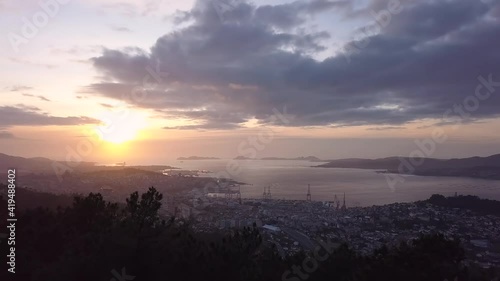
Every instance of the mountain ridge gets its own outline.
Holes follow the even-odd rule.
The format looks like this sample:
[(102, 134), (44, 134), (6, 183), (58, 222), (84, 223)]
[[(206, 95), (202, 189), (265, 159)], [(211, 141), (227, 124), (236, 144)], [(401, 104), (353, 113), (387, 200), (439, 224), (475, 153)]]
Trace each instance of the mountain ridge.
[(385, 170), (381, 172), (389, 173), (408, 174), (427, 176), (447, 176), (468, 177), (490, 179), (500, 180), (500, 153), (485, 157), (481, 157), (477, 156), (465, 158), (455, 158), (447, 159), (425, 158), (395, 157), (390, 157), (374, 159), (365, 159), (353, 158), (333, 160), (325, 164), (319, 165), (314, 167), (331, 168), (353, 168), (364, 169)]

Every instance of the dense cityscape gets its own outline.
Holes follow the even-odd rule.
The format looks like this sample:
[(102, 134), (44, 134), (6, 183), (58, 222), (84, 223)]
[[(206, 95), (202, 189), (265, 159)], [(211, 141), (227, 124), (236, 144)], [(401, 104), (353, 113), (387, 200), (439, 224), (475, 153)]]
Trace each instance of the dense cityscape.
[(178, 213), (193, 220), (195, 229), (208, 232), (218, 229), (227, 230), (249, 226), (254, 223), (266, 233), (267, 242), (276, 245), (281, 255), (287, 255), (303, 250), (313, 250), (321, 240), (331, 240), (337, 242), (348, 242), (359, 252), (369, 254), (384, 245), (394, 245), (417, 238), (423, 234), (441, 233), (450, 239), (457, 238), (464, 244), (469, 262), (475, 263), (485, 268), (500, 266), (500, 219), (494, 215), (480, 216), (468, 210), (441, 207), (422, 202), (412, 203), (399, 203), (381, 206), (346, 208), (344, 204), (339, 208), (334, 202), (274, 200), (270, 199), (254, 200), (207, 197), (202, 199), (198, 198), (193, 201), (200, 201), (192, 207), (186, 203), (176, 204)]

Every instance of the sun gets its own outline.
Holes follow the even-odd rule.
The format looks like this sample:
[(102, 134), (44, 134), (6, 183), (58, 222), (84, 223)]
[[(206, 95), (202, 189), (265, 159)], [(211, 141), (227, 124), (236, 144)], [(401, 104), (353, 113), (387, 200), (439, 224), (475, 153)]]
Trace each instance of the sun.
[(135, 118), (117, 118), (107, 119), (106, 121), (102, 120), (104, 125), (96, 127), (97, 134), (98, 133), (104, 141), (115, 144), (120, 144), (131, 141), (137, 138), (141, 129), (143, 128), (142, 118), (138, 118), (136, 115)]
[(137, 135), (137, 130), (133, 128), (129, 128), (123, 127), (111, 129), (112, 130), (106, 131), (104, 130), (104, 126), (96, 128), (101, 132), (102, 138), (104, 141), (116, 144), (121, 144), (135, 139)]

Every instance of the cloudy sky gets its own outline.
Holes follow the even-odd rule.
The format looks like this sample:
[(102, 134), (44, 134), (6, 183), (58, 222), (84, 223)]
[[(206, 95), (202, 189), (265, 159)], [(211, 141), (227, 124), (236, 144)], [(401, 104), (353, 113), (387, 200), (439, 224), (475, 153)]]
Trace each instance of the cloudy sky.
[(192, 1), (140, 0), (0, 0), (0, 59), (2, 63), (0, 86), (0, 152), (22, 156), (41, 156), (63, 159), (74, 151), (80, 151), (86, 161), (107, 162), (121, 160), (140, 163), (155, 162), (190, 155), (233, 157), (240, 155), (255, 157), (313, 155), (324, 158), (407, 156), (418, 147), (415, 143), (431, 140), (437, 129), (447, 140), (436, 145), (431, 157), (485, 156), (500, 153), (500, 0), (356, 0), (352, 1), (204, 0)]

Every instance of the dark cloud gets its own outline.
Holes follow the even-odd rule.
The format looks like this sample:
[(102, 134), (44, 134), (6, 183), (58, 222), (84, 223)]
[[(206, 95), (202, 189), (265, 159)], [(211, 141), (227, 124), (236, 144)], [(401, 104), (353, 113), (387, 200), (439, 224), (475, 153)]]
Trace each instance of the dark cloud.
[(182, 118), (190, 120), (207, 120), (200, 124), (188, 125), (181, 126), (165, 127), (165, 129), (194, 129), (199, 130), (212, 129), (216, 129), (220, 130), (225, 129), (234, 129), (239, 127), (246, 122), (249, 116), (244, 113), (235, 112), (225, 113), (214, 110), (211, 111), (205, 110), (201, 111), (178, 111), (174, 112), (170, 111), (163, 116), (171, 119), (178, 118)]
[(0, 106), (0, 128), (4, 128), (14, 126), (34, 126), (57, 125), (74, 125), (95, 124), (99, 124), (101, 121), (92, 118), (80, 116), (81, 117), (61, 117), (51, 116), (42, 112), (37, 107), (18, 105), (16, 106)]
[(438, 127), (447, 126), (458, 126), (470, 124), (478, 124), (485, 123), (486, 119), (481, 119), (469, 118), (465, 118), (459, 119), (461, 118), (456, 118), (452, 120), (446, 120), (444, 119), (436, 123), (431, 124), (417, 127), (417, 129), (425, 129)]
[(394, 130), (398, 130), (405, 129), (405, 127), (399, 126), (389, 126), (387, 127), (381, 127), (367, 128), (367, 130), (373, 131), (377, 131)]
[(11, 87), (8, 89), (12, 92), (18, 92), (31, 90), (34, 88), (27, 86), (20, 85), (16, 85)]
[(41, 95), (35, 95), (29, 94), (24, 93), (24, 94), (21, 95), (28, 97), (34, 97), (39, 99), (43, 101), (50, 101), (49, 99)]
[(164, 20), (170, 20), (175, 24), (180, 24), (188, 21), (192, 18), (192, 14), (190, 12), (177, 10), (172, 16), (166, 16), (165, 15)]
[[(342, 9), (330, 10), (347, 5), (343, 2), (322, 1), (302, 2), (273, 6), (257, 6), (244, 2), (238, 2), (222, 14), (206, 1), (198, 1), (194, 8), (184, 16), (190, 20), (190, 24), (159, 38), (149, 52), (137, 50), (105, 50), (101, 56), (92, 59), (95, 68), (103, 74), (105, 79), (87, 87), (89, 92), (126, 101), (139, 107), (159, 110), (164, 118), (178, 117), (192, 120), (196, 125), (182, 127), (186, 129), (235, 128), (254, 118), (260, 124), (272, 124), (294, 126), (344, 126), (375, 125), (379, 127), (400, 126), (413, 121), (431, 118), (441, 118), (446, 111), (467, 102), (469, 97), (474, 95), (480, 76), (500, 82), (498, 49), (500, 45), (500, 20), (495, 16), (499, 1), (491, 1), (489, 5), (480, 1), (455, 0), (451, 1), (401, 1), (402, 12), (392, 15), (389, 24), (360, 41), (348, 42), (346, 52), (321, 60), (310, 56), (326, 47), (321, 43), (330, 35), (325, 32), (307, 32), (300, 28), (283, 28), (303, 25), (314, 14), (323, 10), (341, 13)], [(482, 101), (472, 113), (476, 119), (498, 117), (500, 112), (500, 86), (487, 101)], [(375, 21), (369, 12), (387, 8), (387, 1), (372, 1), (365, 9), (367, 25), (374, 25)], [(296, 117), (286, 125), (278, 118), (273, 118), (273, 109), (284, 106)], [(130, 98), (130, 94), (139, 89), (145, 93), (142, 99)], [(169, 74), (160, 80), (153, 70)], [(276, 30), (282, 24), (282, 31)]]
[(276, 27), (287, 30), (301, 24), (305, 23), (309, 18), (315, 14), (328, 11), (334, 8), (346, 8), (350, 6), (348, 1), (337, 1), (315, 0), (313, 1), (296, 1), (289, 3), (278, 5), (267, 5), (256, 8), (255, 13), (255, 20), (267, 23)]

